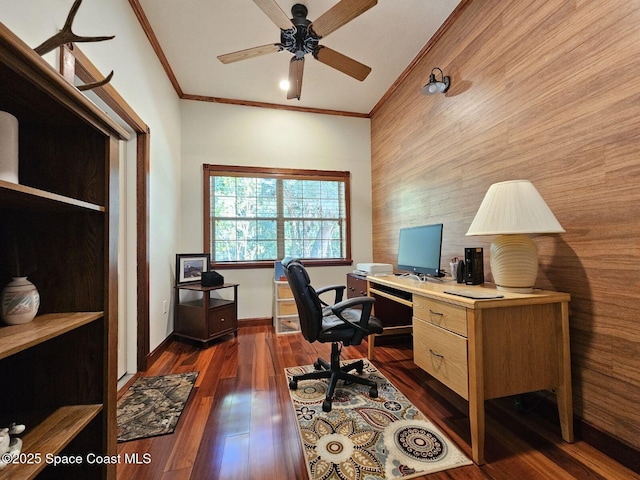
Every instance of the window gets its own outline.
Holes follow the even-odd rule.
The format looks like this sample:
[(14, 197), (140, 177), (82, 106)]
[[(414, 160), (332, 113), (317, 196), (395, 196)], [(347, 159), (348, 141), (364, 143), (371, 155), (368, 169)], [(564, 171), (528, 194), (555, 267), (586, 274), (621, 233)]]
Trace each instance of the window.
[(204, 164), (204, 232), (205, 252), (210, 253), (212, 263), (217, 267), (273, 267), (273, 262), (289, 256), (305, 259), (308, 264), (334, 265), (351, 264), (349, 206), (349, 172), (224, 166)]

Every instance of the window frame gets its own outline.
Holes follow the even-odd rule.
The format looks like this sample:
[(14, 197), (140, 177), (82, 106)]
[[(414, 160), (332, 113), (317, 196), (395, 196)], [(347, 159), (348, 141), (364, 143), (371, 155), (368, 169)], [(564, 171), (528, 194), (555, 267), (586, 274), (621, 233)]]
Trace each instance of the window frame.
[(339, 171), (300, 169), (257, 167), (222, 165), (203, 164), (203, 237), (204, 253), (211, 253), (211, 266), (215, 269), (271, 268), (273, 268), (275, 260), (235, 261), (215, 262), (210, 250), (210, 210), (211, 206), (210, 183), (210, 176), (263, 177), (270, 178), (304, 180), (331, 180), (344, 182), (346, 235), (345, 242), (345, 258), (323, 259), (302, 259), (306, 265), (317, 266), (329, 266), (352, 265), (351, 248), (350, 180), (350, 171)]

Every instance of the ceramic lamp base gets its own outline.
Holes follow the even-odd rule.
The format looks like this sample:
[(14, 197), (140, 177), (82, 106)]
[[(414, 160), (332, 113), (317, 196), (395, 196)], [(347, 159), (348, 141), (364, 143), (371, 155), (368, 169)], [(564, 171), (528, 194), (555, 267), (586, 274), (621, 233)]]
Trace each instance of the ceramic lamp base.
[(490, 246), (490, 263), (494, 281), (498, 290), (520, 293), (531, 293), (537, 279), (538, 263), (538, 254), (536, 245), (529, 236), (516, 234), (498, 236)]

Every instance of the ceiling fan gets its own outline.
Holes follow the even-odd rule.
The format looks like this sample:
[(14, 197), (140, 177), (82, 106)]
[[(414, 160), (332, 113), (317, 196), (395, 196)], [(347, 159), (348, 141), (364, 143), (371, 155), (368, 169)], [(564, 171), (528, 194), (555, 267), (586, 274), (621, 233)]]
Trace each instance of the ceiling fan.
[(291, 10), (292, 18), (288, 18), (275, 0), (252, 0), (281, 30), (281, 38), (280, 43), (268, 44), (222, 55), (217, 57), (222, 63), (226, 64), (267, 54), (286, 50), (294, 54), (290, 62), (289, 73), (289, 87), (286, 99), (296, 98), (300, 101), (304, 66), (305, 54), (311, 53), (315, 59), (327, 65), (360, 81), (364, 80), (370, 72), (371, 68), (336, 51), (318, 44), (320, 40), (377, 4), (377, 0), (341, 0), (313, 22), (307, 19), (308, 8), (301, 4), (294, 4)]

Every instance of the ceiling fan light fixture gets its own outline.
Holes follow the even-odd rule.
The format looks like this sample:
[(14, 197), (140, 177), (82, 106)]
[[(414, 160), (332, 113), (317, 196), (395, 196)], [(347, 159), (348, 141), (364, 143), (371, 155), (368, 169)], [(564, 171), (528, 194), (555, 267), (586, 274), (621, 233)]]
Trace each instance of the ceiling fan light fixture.
[(291, 19), (286, 15), (276, 0), (252, 0), (263, 11), (280, 30), (280, 42), (246, 49), (217, 56), (218, 60), (224, 64), (240, 61), (275, 52), (287, 51), (293, 54), (290, 64), (288, 88), (281, 81), (280, 88), (287, 91), (287, 99), (295, 98), (300, 100), (305, 56), (310, 53), (316, 60), (358, 80), (362, 81), (370, 74), (371, 68), (346, 56), (319, 44), (320, 40), (376, 5), (379, 0), (340, 0), (312, 23), (307, 17), (307, 6), (296, 2), (291, 9)]
[(279, 82), (279, 88), (284, 91), (288, 91), (290, 87), (290, 83), (288, 79), (284, 79)]
[[(428, 83), (422, 87), (421, 92), (424, 95), (432, 95), (440, 93), (446, 93), (450, 86), (450, 76), (444, 76), (442, 70), (438, 67), (434, 67), (431, 72)], [(440, 73), (440, 80), (437, 80), (435, 73), (437, 69)]]

